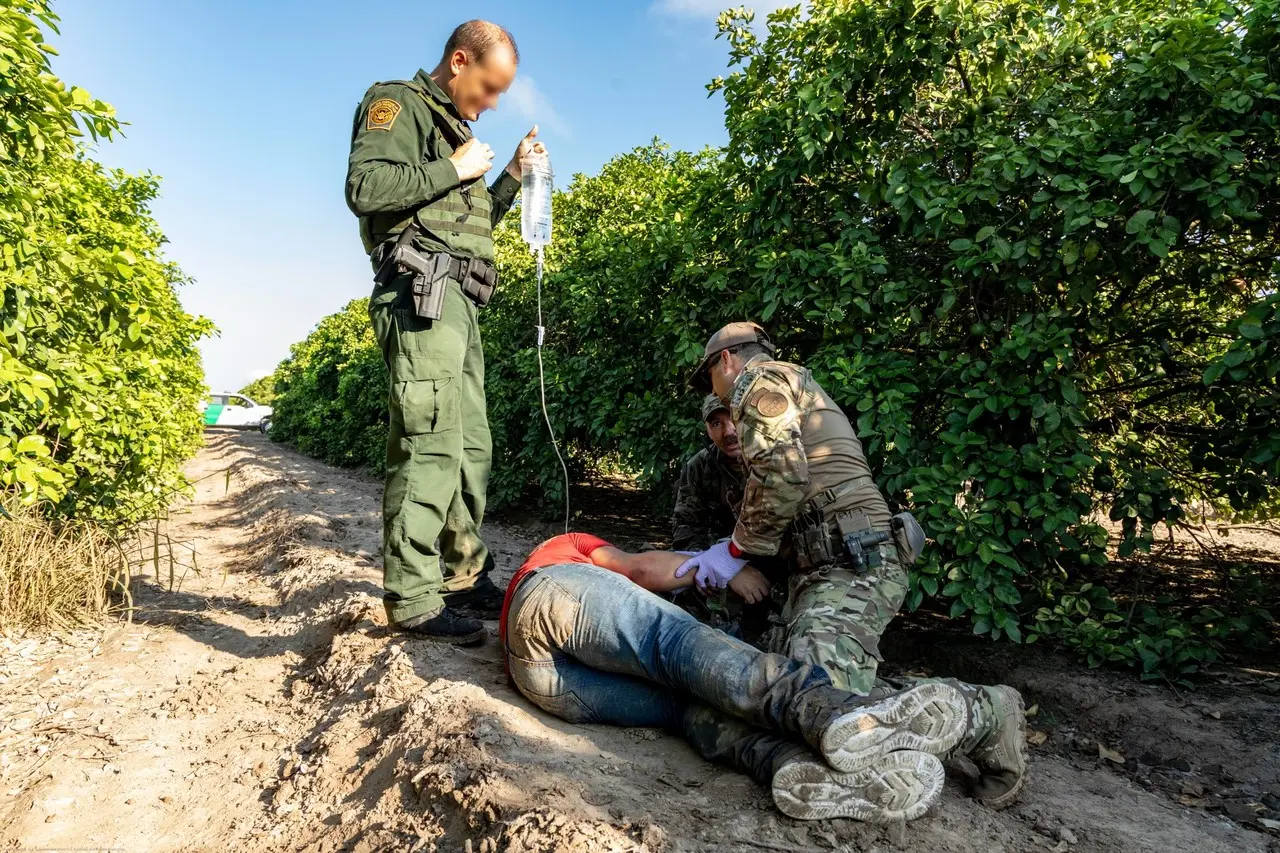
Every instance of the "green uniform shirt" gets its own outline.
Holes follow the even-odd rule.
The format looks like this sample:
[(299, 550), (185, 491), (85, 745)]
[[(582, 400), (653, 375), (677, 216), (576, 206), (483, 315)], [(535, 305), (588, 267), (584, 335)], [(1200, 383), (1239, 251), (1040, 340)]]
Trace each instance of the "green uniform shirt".
[[(345, 193), (348, 206), (362, 220), (362, 233), (372, 243), (367, 250), (396, 235), (417, 209), (442, 197), (461, 186), (455, 168), (448, 158), (455, 146), (439, 128), (439, 120), (422, 95), (403, 82), (375, 83), (364, 96), (355, 116)], [(498, 179), (486, 190), (481, 183), (470, 191), (487, 196), (490, 205), (489, 218), (495, 227), (511, 208), (521, 183), (501, 168)], [(419, 70), (413, 80), (460, 128), (464, 140), (470, 137), (470, 129), (448, 96), (425, 71)], [(434, 252), (451, 251), (439, 237), (423, 232), (413, 242), (421, 250)], [(474, 255), (492, 261), (492, 240), (488, 241), (488, 251), (480, 250)]]

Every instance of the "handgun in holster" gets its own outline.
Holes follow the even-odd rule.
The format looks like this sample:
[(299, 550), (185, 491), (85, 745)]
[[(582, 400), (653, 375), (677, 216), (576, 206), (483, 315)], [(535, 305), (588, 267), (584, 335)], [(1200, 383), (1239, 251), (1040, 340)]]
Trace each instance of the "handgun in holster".
[[(871, 529), (864, 513), (843, 513), (837, 516), (837, 524), (844, 548), (855, 572), (859, 574), (878, 568), (883, 564), (879, 546), (889, 541), (893, 537), (890, 532)], [(856, 516), (861, 516), (861, 524), (854, 520)]]
[[(842, 514), (837, 520), (845, 550), (858, 574), (879, 567), (882, 563), (880, 546), (893, 540), (900, 561), (907, 566), (913, 565), (917, 560), (924, 545), (925, 535), (911, 512), (902, 512), (890, 517), (890, 531), (871, 530), (864, 514)], [(862, 522), (859, 526), (853, 521), (854, 515), (862, 515)]]
[[(451, 270), (452, 257), (444, 253), (422, 253), (411, 246), (411, 231), (407, 228), (391, 247), (383, 250), (383, 257), (374, 279), (377, 284), (386, 284), (400, 274), (413, 273), (411, 289), (415, 315), (422, 319), (437, 320), (441, 318), (444, 299)], [(405, 239), (405, 234), (410, 234), (410, 239)]]

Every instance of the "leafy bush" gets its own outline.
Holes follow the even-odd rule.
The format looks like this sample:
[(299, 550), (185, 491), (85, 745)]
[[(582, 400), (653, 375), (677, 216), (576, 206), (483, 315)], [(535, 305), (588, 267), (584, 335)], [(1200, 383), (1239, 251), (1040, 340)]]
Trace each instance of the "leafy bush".
[(739, 290), (728, 309), (689, 298), (691, 312), (714, 318), (760, 316), (852, 413), (892, 499), (915, 504), (937, 546), (915, 576), (911, 604), (937, 592), (952, 600), (952, 616), (970, 615), (976, 633), (1015, 639), (1038, 632), (1037, 607), (1068, 594), (1070, 578), (1107, 562), (1101, 512), (1121, 522), (1120, 556), (1149, 548), (1157, 523), (1178, 523), (1192, 499), (1243, 512), (1274, 493), (1280, 466), (1275, 449), (1278, 413), (1272, 317), (1276, 279), (1280, 83), (1275, 4), (1134, 2), (1117, 3), (817, 3), (810, 17), (780, 11), (764, 40), (731, 14), (720, 20), (739, 70), (714, 85), (725, 93), (729, 134), (721, 218), (735, 222), (716, 238)]
[(334, 464), (382, 469), (387, 436), (387, 374), (368, 319), (368, 298), (352, 300), (341, 312), (324, 318), (307, 338), (291, 347), (290, 357), (280, 364), (274, 375), (276, 393), (271, 434), (275, 440), (290, 442), (304, 452)]
[(1220, 660), (1229, 640), (1255, 648), (1266, 643), (1268, 627), (1275, 619), (1262, 603), (1266, 593), (1253, 567), (1235, 566), (1228, 571), (1228, 592), (1220, 606), (1187, 607), (1167, 596), (1152, 604), (1135, 604), (1123, 615), (1106, 589), (1087, 582), (1061, 595), (1050, 607), (1042, 607), (1034, 614), (1037, 630), (1062, 642), (1093, 667), (1109, 664), (1136, 667), (1145, 681), (1162, 677), (1183, 683), (1203, 666)]
[(268, 405), (272, 404), (277, 394), (274, 375), (270, 375), (254, 380), (240, 389), (238, 393), (250, 398), (255, 402), (262, 405)]
[(48, 500), (59, 513), (126, 523), (162, 512), (184, 483), (178, 466), (200, 445), (200, 419), (196, 408), (204, 380), (195, 343), (213, 327), (183, 312), (174, 290), (184, 280), (179, 270), (159, 257), (163, 237), (147, 211), (158, 187), (155, 178), (107, 170), (86, 156), (81, 138), (108, 138), (119, 128), (111, 107), (51, 75), (40, 25), (56, 31), (56, 20), (43, 0), (10, 0), (0, 5), (0, 268), (0, 490), (16, 490), (25, 505)]
[[(555, 200), (556, 227), (543, 292), (550, 415), (580, 472), (605, 460), (625, 465), (662, 496), (680, 460), (703, 441), (685, 378), (711, 331), (731, 319), (764, 321), (787, 358), (805, 363), (855, 421), (890, 500), (914, 507), (935, 543), (913, 576), (910, 606), (937, 595), (978, 634), (1021, 641), (1051, 634), (1087, 657), (1178, 677), (1232, 636), (1256, 632), (1263, 610), (1137, 608), (1113, 619), (1116, 603), (1092, 578), (1108, 563), (1106, 514), (1119, 524), (1119, 556), (1149, 550), (1157, 525), (1180, 523), (1193, 503), (1239, 517), (1276, 507), (1280, 466), (1277, 258), (1280, 241), (1280, 37), (1275, 0), (1246, 5), (1223, 2), (928, 3), (819, 0), (808, 11), (780, 10), (762, 37), (736, 12), (720, 17), (735, 70), (710, 86), (724, 94), (729, 143), (720, 154), (679, 155), (656, 144), (615, 158), (595, 177), (578, 176)], [(535, 353), (537, 298), (532, 261), (512, 226), (497, 235), (503, 288), (482, 315), (496, 456), (492, 493), (497, 504), (531, 491), (552, 505), (560, 501), (559, 473), (539, 415)], [(333, 358), (358, 361), (341, 346)]]
[[(673, 350), (690, 332), (682, 317), (666, 318), (664, 302), (674, 291), (673, 266), (693, 251), (695, 235), (681, 211), (717, 173), (713, 156), (675, 153), (656, 142), (615, 158), (594, 177), (576, 176), (567, 190), (554, 195), (555, 240), (547, 250), (542, 300), (547, 337), (544, 352), (548, 409), (557, 433), (566, 442), (579, 472), (606, 457), (618, 459), (650, 486), (670, 482), (685, 452), (705, 438)], [(488, 403), (496, 453), (491, 493), (496, 506), (510, 501), (532, 488), (547, 505), (559, 505), (564, 498), (560, 472), (541, 417), (536, 356), (537, 290), (533, 260), (513, 218), (497, 234), (498, 259), (504, 281), (499, 297), (482, 313)]]

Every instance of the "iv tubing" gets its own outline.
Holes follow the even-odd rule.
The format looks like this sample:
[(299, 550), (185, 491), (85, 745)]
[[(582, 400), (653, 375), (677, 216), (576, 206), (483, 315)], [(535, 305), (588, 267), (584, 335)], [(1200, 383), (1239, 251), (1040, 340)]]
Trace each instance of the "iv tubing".
[(563, 473), (565, 508), (564, 531), (567, 535), (569, 531), (570, 508), (569, 477), (566, 464), (559, 447), (548, 413), (546, 401), (546, 391), (542, 352), (545, 333), (543, 322), (542, 298), (543, 258), (543, 247), (539, 246), (535, 249), (537, 272), (537, 359), (539, 371), (540, 398), (542, 411), (554, 451)]

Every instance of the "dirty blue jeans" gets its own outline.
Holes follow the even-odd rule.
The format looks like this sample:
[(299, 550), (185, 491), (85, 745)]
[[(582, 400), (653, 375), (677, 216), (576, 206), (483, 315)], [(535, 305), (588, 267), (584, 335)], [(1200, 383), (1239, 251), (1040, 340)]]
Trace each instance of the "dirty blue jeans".
[(857, 699), (831, 686), (829, 676), (821, 667), (766, 653), (703, 624), (677, 606), (637, 586), (627, 578), (590, 564), (548, 566), (525, 578), (514, 594), (508, 616), (506, 652), (513, 681), (522, 694), (541, 709), (572, 722), (663, 728), (681, 733), (706, 759), (727, 764), (768, 785), (778, 767), (816, 745), (827, 723)]

